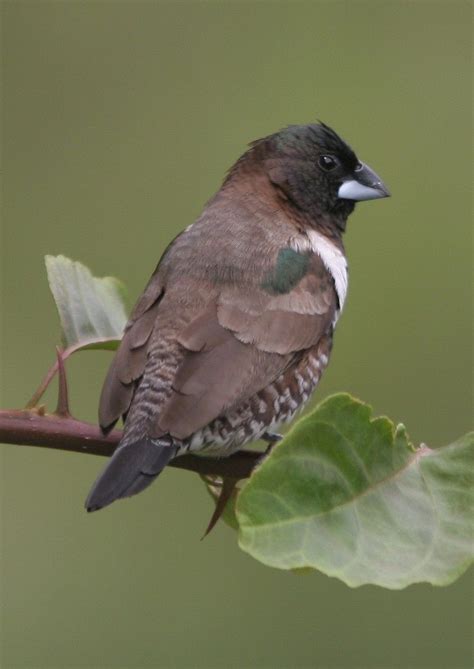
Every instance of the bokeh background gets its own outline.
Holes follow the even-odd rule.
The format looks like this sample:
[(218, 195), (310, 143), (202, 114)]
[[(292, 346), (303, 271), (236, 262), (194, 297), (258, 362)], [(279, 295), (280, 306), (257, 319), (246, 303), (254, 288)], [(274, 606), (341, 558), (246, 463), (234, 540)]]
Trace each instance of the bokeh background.
[[(3, 113), (4, 187), (2, 268), (2, 407), (22, 407), (52, 360), (59, 329), (43, 266), (43, 255), (63, 253), (88, 264), (97, 275), (115, 274), (128, 285), (131, 306), (170, 239), (193, 220), (248, 142), (285, 125), (322, 119), (336, 128), (384, 179), (394, 194), (390, 200), (360, 204), (351, 219), (346, 239), (351, 275), (349, 299), (337, 332), (334, 355), (317, 397), (348, 390), (407, 427), (414, 441), (440, 447), (469, 429), (471, 421), (471, 338), (470, 75), (471, 5), (467, 2), (343, 1), (335, 2), (3, 2)], [(212, 508), (197, 476), (169, 469), (147, 493), (88, 517), (81, 504), (102, 462), (96, 457), (3, 445), (1, 574), (2, 578), (2, 667), (60, 668), (289, 669), (314, 668), (471, 668), (472, 573), (444, 590), (420, 585), (396, 593), (368, 586), (355, 590), (320, 574), (298, 576), (266, 568), (239, 551), (234, 533), (222, 524), (204, 543), (199, 540)], [(69, 363), (73, 412), (94, 421), (98, 396), (110, 353), (82, 353)]]

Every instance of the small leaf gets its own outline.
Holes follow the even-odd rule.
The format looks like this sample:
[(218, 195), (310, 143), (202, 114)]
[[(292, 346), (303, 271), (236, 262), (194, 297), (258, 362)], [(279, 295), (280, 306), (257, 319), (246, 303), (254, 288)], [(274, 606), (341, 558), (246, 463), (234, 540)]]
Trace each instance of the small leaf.
[(282, 569), (299, 569), (311, 567), (338, 578), (353, 587), (368, 583), (397, 589), (419, 581), (442, 585), (450, 583), (465, 571), (473, 558), (474, 433), (449, 446), (435, 450), (424, 447), (415, 450), (408, 440), (403, 426), (396, 427), (386, 418), (371, 419), (371, 408), (342, 393), (328, 399), (294, 427), (252, 476), (237, 498), (236, 513), (240, 527), (239, 542), (242, 549), (265, 564)]
[(61, 255), (56, 257), (47, 255), (45, 259), (49, 283), (59, 315), (62, 331), (62, 342), (65, 348), (77, 350), (82, 349), (113, 349), (117, 347), (122, 335), (127, 318), (123, 299), (124, 289), (120, 281), (112, 277), (96, 278), (85, 265)]

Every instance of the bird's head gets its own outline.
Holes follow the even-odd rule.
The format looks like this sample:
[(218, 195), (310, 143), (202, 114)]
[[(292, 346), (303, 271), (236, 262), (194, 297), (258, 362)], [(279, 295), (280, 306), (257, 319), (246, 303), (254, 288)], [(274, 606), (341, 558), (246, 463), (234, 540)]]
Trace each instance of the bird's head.
[(332, 216), (340, 221), (340, 226), (345, 227), (345, 220), (354, 207), (354, 202), (389, 197), (389, 192), (379, 176), (367, 165), (360, 161), (350, 146), (339, 137), (336, 132), (323, 123), (306, 125), (290, 126), (253, 144), (250, 152), (255, 160), (263, 167), (273, 185), (296, 207), (310, 216)]

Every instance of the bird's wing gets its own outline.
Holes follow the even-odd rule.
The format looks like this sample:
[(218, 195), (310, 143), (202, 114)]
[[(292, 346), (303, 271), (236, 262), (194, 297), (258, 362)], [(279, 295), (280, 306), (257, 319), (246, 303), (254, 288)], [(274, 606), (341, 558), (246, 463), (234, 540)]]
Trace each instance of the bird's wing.
[(286, 283), (277, 276), (264, 276), (258, 285), (246, 290), (232, 286), (224, 286), (178, 335), (178, 340), (184, 351), (184, 355), (173, 382), (171, 395), (157, 415), (152, 436), (159, 436), (167, 432), (180, 440), (188, 437), (231, 408), (239, 405), (278, 378), (293, 361), (299, 353), (315, 345), (333, 322), (337, 307), (337, 298), (332, 279), (318, 256), (314, 255), (308, 257), (303, 276), (295, 272)]
[(109, 431), (119, 418), (128, 412), (136, 387), (136, 383), (142, 377), (146, 361), (149, 340), (157, 318), (164, 287), (158, 266), (150, 280), (145, 290), (135, 305), (125, 329), (123, 337), (118, 350), (111, 364), (102, 389), (99, 406), (99, 422), (103, 430)]

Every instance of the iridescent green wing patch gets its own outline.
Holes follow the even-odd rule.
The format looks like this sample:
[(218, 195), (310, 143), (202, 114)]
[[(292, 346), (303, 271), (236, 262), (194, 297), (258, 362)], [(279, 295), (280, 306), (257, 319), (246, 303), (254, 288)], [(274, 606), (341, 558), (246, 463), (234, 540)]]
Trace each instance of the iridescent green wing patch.
[(308, 271), (309, 263), (309, 254), (306, 253), (302, 254), (286, 246), (279, 251), (276, 264), (272, 271), (268, 272), (264, 278), (261, 287), (267, 292), (274, 295), (279, 295), (288, 293), (295, 288)]

